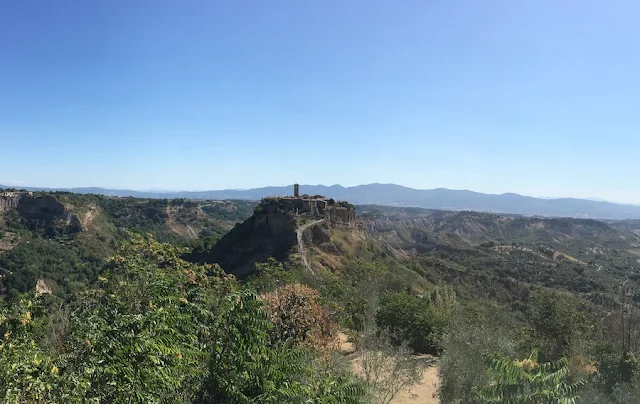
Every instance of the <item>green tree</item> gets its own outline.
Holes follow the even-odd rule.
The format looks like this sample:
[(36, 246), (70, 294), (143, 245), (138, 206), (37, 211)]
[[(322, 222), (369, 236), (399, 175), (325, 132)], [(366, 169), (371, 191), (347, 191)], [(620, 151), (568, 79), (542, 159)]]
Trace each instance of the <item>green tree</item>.
[(232, 279), (228, 278), (215, 266), (189, 264), (178, 257), (182, 251), (167, 244), (161, 244), (149, 237), (134, 236), (131, 242), (124, 244), (115, 256), (109, 259), (108, 268), (100, 278), (101, 288), (86, 293), (79, 302), (71, 321), (69, 347), (73, 353), (75, 370), (86, 376), (91, 387), (86, 399), (106, 400), (110, 402), (160, 402), (169, 398), (174, 402), (189, 401), (196, 389), (192, 382), (205, 375), (206, 347), (210, 337), (210, 325), (213, 321), (217, 294), (234, 287)]
[(292, 283), (296, 280), (294, 274), (290, 271), (284, 268), (284, 264), (271, 257), (266, 261), (262, 262), (254, 263), (255, 273), (250, 276), (247, 280), (247, 285), (259, 292), (268, 292), (289, 283)]
[(476, 404), (482, 402), (474, 392), (475, 388), (489, 383), (486, 368), (486, 356), (496, 352), (508, 356), (515, 355), (515, 349), (513, 345), (513, 314), (494, 303), (487, 302), (483, 304), (460, 304), (455, 310), (452, 321), (447, 329), (442, 341), (443, 351), (439, 359), (438, 373), (439, 377), (438, 395), (441, 404)]
[(64, 355), (57, 355), (38, 344), (38, 335), (43, 325), (36, 317), (38, 312), (42, 311), (41, 300), (37, 297), (31, 300), (25, 300), (18, 302), (10, 307), (3, 307), (0, 311), (0, 328), (2, 335), (0, 345), (0, 402), (9, 403), (81, 403), (83, 393), (89, 388), (87, 381), (71, 372), (62, 371), (67, 363)]
[(554, 361), (564, 357), (571, 357), (576, 351), (587, 328), (587, 321), (585, 316), (577, 310), (575, 299), (563, 293), (539, 289), (532, 294), (531, 301), (527, 315), (527, 325), (522, 331), (521, 343), (527, 350), (533, 347), (539, 350), (541, 361)]

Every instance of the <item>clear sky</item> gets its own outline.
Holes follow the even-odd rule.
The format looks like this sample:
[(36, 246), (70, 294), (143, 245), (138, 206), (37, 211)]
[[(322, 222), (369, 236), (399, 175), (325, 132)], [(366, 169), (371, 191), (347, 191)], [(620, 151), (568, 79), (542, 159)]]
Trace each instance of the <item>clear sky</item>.
[(243, 188), (294, 183), (355, 185), (376, 182), (391, 182), (418, 188), (444, 187), (494, 193), (513, 192), (536, 196), (576, 196), (640, 203), (640, 1), (539, 0), (469, 1), (385, 0), (265, 1), (163, 0), (46, 1), (0, 1), (0, 184), (15, 185), (188, 190)]

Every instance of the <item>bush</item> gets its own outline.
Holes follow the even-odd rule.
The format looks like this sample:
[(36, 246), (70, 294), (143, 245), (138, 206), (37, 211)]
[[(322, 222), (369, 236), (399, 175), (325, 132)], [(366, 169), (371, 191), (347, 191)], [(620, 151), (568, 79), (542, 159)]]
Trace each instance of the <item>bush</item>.
[(437, 287), (421, 296), (417, 296), (407, 292), (397, 292), (384, 295), (380, 300), (380, 304), (376, 319), (379, 327), (388, 331), (393, 342), (398, 345), (405, 341), (415, 351), (421, 353), (437, 354), (442, 350), (441, 339), (443, 334), (451, 319), (452, 311), (455, 305), (455, 294), (451, 289)]
[(369, 321), (359, 342), (356, 354), (357, 362), (362, 368), (362, 373), (372, 396), (369, 401), (376, 404), (389, 404), (402, 389), (407, 389), (419, 382), (425, 369), (425, 364), (413, 357), (412, 350), (407, 347), (406, 343), (396, 346), (391, 343), (386, 332), (381, 332)]
[(333, 344), (335, 340), (337, 327), (321, 307), (318, 302), (318, 291), (298, 283), (285, 285), (271, 292), (261, 295), (269, 319), (274, 326), (272, 333), (276, 340), (284, 342), (290, 340), (294, 343), (316, 348), (326, 348)]
[[(474, 404), (482, 402), (474, 392), (474, 388), (484, 385), (488, 383), (485, 356), (492, 353), (498, 352), (504, 355), (513, 355), (515, 352), (509, 331), (510, 325), (500, 316), (503, 310), (493, 304), (486, 308), (474, 307), (457, 307), (453, 319), (443, 338), (443, 353), (439, 361), (439, 381), (438, 393), (441, 404)], [(513, 315), (506, 312), (506, 316)]]
[(539, 350), (541, 360), (548, 362), (557, 360), (563, 357), (570, 357), (575, 354), (582, 337), (587, 329), (587, 321), (584, 315), (577, 310), (575, 300), (566, 294), (558, 292), (540, 289), (533, 293), (527, 315), (527, 326), (522, 330), (521, 341), (522, 351), (528, 351), (532, 347)]
[(299, 348), (292, 347), (289, 342), (283, 344), (270, 338), (271, 326), (268, 315), (261, 307), (261, 303), (252, 293), (244, 291), (232, 294), (227, 299), (227, 307), (214, 329), (212, 353), (209, 363), (209, 373), (203, 384), (197, 402), (202, 403), (228, 403), (233, 404), (303, 402), (332, 403), (360, 403), (365, 391), (363, 387), (350, 379), (347, 375), (328, 372), (319, 372), (308, 352)]

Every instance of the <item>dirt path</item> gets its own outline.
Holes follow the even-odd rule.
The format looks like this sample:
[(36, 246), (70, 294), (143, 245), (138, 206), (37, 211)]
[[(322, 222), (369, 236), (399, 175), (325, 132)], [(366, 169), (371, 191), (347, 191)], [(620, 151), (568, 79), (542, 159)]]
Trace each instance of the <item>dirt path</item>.
[(409, 389), (401, 390), (391, 402), (393, 404), (407, 404), (411, 403), (434, 404), (440, 403), (437, 397), (438, 377), (438, 370), (437, 366), (431, 366), (426, 369), (420, 382)]
[(303, 232), (308, 228), (324, 221), (324, 219), (321, 219), (305, 224), (301, 226), (297, 229), (298, 251), (302, 258), (304, 266), (311, 272), (313, 273), (312, 269), (307, 258), (306, 253), (304, 246), (303, 239)]
[[(438, 404), (437, 392), (438, 384), (438, 368), (436, 363), (426, 368), (423, 374), (421, 381), (417, 384), (404, 389), (398, 392), (391, 402), (391, 404), (408, 404), (412, 403), (431, 404)], [(339, 331), (338, 336), (339, 351), (344, 355), (351, 358), (351, 363), (356, 373), (358, 368), (357, 357), (353, 355), (356, 350), (354, 344), (348, 341), (348, 337), (343, 333)], [(417, 359), (415, 360), (424, 360), (423, 358)]]

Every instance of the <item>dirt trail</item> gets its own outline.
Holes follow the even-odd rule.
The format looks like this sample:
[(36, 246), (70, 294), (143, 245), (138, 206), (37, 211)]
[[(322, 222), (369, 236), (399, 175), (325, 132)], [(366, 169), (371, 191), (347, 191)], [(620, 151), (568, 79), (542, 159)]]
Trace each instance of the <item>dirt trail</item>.
[(393, 404), (408, 404), (412, 403), (435, 404), (440, 403), (437, 397), (438, 379), (438, 370), (437, 366), (431, 366), (426, 369), (420, 382), (409, 389), (401, 390), (391, 402)]
[(304, 250), (303, 234), (304, 230), (308, 228), (324, 221), (324, 219), (321, 219), (305, 224), (301, 226), (297, 229), (298, 251), (302, 258), (304, 266), (311, 272), (313, 273), (312, 269), (307, 258), (305, 248)]
[[(424, 372), (421, 380), (417, 384), (401, 390), (392, 400), (390, 404), (408, 404), (412, 403), (435, 404), (440, 403), (437, 397), (438, 381), (438, 368), (436, 363), (427, 367)], [(343, 333), (339, 331), (338, 335), (339, 349), (342, 354), (350, 358), (352, 366), (357, 373), (358, 370), (358, 357), (354, 354), (356, 350), (354, 344), (348, 341), (348, 337)], [(416, 358), (416, 360), (425, 360), (421, 358)]]

